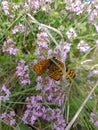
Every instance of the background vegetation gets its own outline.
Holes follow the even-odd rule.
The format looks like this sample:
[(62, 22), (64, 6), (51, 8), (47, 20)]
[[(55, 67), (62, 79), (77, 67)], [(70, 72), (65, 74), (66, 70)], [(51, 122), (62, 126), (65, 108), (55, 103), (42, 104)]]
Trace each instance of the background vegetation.
[[(12, 1), (14, 0), (5, 1), (0, 1), (0, 91), (0, 122), (1, 120), (0, 127), (1, 130), (9, 130), (14, 129), (23, 130), (27, 130), (31, 129), (36, 130), (79, 130), (98, 130), (98, 63), (98, 4), (97, 0), (93, 0), (89, 1), (85, 0), (29, 0), (25, 1), (21, 0)], [(64, 63), (65, 67), (67, 66), (75, 73), (75, 78), (71, 78), (67, 80), (64, 74), (59, 81), (52, 80), (46, 73), (40, 76), (37, 75), (33, 68), (34, 64), (35, 64), (45, 59), (50, 59), (55, 56), (59, 60)]]

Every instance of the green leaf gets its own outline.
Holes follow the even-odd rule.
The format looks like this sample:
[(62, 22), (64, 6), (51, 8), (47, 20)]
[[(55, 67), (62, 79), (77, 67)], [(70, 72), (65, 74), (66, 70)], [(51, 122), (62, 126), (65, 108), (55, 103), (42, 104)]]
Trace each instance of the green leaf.
[(22, 122), (20, 122), (17, 126), (18, 129), (21, 130), (28, 130), (29, 129), (27, 125)]

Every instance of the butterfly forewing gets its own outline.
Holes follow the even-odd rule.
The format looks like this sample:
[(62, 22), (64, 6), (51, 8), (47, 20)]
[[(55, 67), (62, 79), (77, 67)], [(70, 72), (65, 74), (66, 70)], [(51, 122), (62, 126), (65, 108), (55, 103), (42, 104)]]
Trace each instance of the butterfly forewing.
[(33, 68), (34, 68), (34, 70), (37, 74), (38, 75), (40, 76), (41, 75), (46, 72), (46, 71), (50, 64), (50, 59), (45, 59), (45, 60), (38, 62), (40, 63), (35, 64)]

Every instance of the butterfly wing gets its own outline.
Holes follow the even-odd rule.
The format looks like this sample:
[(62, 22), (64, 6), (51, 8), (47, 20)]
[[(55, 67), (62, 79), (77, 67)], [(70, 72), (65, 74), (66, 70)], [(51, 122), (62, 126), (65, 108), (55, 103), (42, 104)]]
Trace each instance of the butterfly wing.
[(66, 68), (66, 79), (73, 78), (75, 77), (75, 73), (67, 67)]
[(53, 72), (49, 71), (48, 72), (49, 77), (50, 77), (57, 81), (60, 79), (63, 74), (63, 72), (61, 71), (54, 72), (52, 71)]
[[(33, 68), (34, 70), (37, 74), (39, 76), (46, 72), (47, 70), (47, 74), (52, 78), (55, 80), (59, 80), (64, 73), (63, 74), (64, 64), (63, 63), (54, 57), (52, 58), (54, 59), (46, 59), (42, 61), (38, 62), (40, 63), (35, 64)], [(66, 79), (72, 78), (76, 77), (75, 76), (74, 72), (67, 67), (66, 68)]]
[(63, 74), (62, 68), (63, 70), (64, 66), (62, 62), (54, 58), (52, 58), (54, 59), (50, 61), (50, 66), (48, 68), (48, 72), (47, 72), (49, 76), (55, 80), (59, 80)]
[(45, 60), (38, 62), (40, 63), (35, 64), (33, 68), (34, 70), (37, 74), (39, 76), (46, 72), (46, 71), (50, 64), (50, 59), (45, 59)]

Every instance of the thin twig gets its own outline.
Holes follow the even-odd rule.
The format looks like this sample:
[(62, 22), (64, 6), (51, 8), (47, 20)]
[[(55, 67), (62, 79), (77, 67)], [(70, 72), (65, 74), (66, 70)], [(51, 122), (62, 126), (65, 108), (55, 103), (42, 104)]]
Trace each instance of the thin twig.
[(65, 129), (65, 130), (69, 130), (73, 124), (80, 113), (89, 99), (89, 98), (92, 94), (98, 85), (98, 80), (95, 86), (94, 86), (84, 101), (74, 116), (70, 122)]
[(47, 25), (43, 24), (39, 22), (32, 16), (28, 13), (27, 15), (32, 19), (32, 22), (38, 24), (38, 25), (48, 29), (51, 29), (52, 30), (61, 36), (61, 39), (64, 39), (62, 33), (58, 30), (57, 29)]

